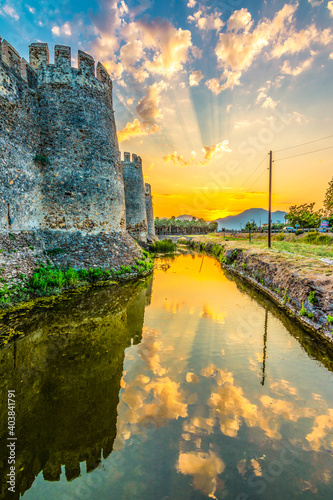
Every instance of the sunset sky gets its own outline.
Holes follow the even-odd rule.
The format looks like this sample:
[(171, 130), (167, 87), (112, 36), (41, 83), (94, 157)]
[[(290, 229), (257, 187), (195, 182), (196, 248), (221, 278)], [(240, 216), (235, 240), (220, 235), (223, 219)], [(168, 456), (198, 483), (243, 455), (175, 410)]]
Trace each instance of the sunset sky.
[[(89, 0), (0, 0), (0, 35), (15, 47), (22, 57), (28, 58), (28, 45), (34, 41), (48, 42), (53, 63), (53, 45), (62, 44), (72, 46), (73, 65), (76, 65), (77, 48), (90, 53), (108, 69), (114, 82), (114, 105), (120, 149), (142, 156), (146, 182), (151, 182), (156, 216), (175, 216), (186, 213), (210, 220), (239, 212), (252, 207), (267, 208), (268, 166), (268, 151), (273, 150), (274, 163), (273, 210), (287, 210), (291, 204), (316, 201), (316, 207), (321, 208), (327, 185), (333, 174), (333, 1), (319, 0), (279, 1), (206, 0), (135, 1)], [(280, 150), (322, 138), (326, 139), (292, 149)], [(319, 149), (323, 150), (304, 156), (295, 156)], [(277, 161), (290, 156), (297, 157)]]

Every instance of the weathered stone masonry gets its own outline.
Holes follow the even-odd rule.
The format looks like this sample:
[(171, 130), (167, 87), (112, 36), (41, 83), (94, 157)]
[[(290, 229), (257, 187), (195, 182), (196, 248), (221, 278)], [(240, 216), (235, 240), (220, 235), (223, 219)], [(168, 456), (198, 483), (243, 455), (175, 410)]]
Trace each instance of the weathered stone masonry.
[(145, 192), (146, 212), (147, 216), (148, 232), (148, 236), (152, 238), (155, 237), (155, 228), (153, 210), (153, 205), (151, 191), (151, 185), (147, 183), (145, 185)]
[(142, 241), (147, 241), (147, 222), (146, 206), (147, 196), (144, 191), (141, 159), (134, 155), (130, 163), (129, 153), (121, 163), (112, 100), (112, 82), (105, 68), (98, 62), (96, 69), (94, 59), (83, 51), (78, 51), (78, 68), (71, 67), (71, 47), (55, 45), (54, 64), (49, 63), (48, 44), (34, 43), (29, 46), (29, 63), (22, 58), (8, 42), (2, 41), (0, 53), (0, 232), (38, 231), (51, 247), (53, 233), (56, 246), (60, 245), (64, 236), (68, 247), (68, 232), (81, 232), (83, 240), (86, 235), (97, 236), (102, 232), (124, 243), (127, 251), (137, 253), (134, 241), (127, 235), (126, 230), (135, 238)]
[(133, 154), (131, 159), (130, 153), (125, 152), (122, 164), (124, 181), (125, 193), (126, 217), (126, 224), (128, 232), (135, 238), (141, 241), (147, 241), (148, 232), (145, 196), (145, 190), (143, 178), (142, 163), (141, 157), (139, 157)]

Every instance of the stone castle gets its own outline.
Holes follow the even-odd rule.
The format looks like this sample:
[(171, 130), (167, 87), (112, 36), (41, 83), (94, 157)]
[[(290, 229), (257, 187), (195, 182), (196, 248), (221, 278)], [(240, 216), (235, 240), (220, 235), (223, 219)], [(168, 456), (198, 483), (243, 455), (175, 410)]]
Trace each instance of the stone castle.
[(0, 231), (41, 231), (63, 233), (78, 232), (84, 235), (115, 234), (128, 238), (128, 233), (138, 241), (144, 242), (155, 236), (151, 191), (150, 185), (144, 184), (141, 157), (125, 153), (123, 162), (119, 151), (113, 107), (112, 82), (108, 73), (99, 61), (96, 67), (93, 57), (84, 52), (78, 50), (78, 68), (71, 67), (71, 48), (56, 44), (54, 51), (54, 64), (49, 63), (48, 44), (34, 43), (29, 46), (29, 63), (20, 57), (16, 50), (5, 40), (1, 43), (0, 58), (0, 175)]

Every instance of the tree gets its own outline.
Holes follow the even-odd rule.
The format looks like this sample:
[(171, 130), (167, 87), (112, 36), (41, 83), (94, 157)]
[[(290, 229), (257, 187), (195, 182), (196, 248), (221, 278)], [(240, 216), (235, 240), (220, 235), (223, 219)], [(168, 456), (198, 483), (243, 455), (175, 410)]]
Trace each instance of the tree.
[(257, 224), (254, 221), (250, 222), (251, 221), (247, 222), (245, 226), (245, 230), (250, 231), (248, 230), (254, 231), (258, 229), (258, 228)]
[(296, 205), (289, 207), (289, 213), (285, 217), (286, 221), (293, 227), (297, 225), (301, 228), (318, 228), (320, 224), (321, 220), (323, 216), (322, 210), (315, 212), (314, 207), (315, 203), (310, 203), (308, 204)]
[(325, 208), (325, 216), (330, 217), (332, 217), (333, 215), (333, 177), (332, 179), (329, 183), (328, 188), (326, 192), (325, 198), (323, 203)]

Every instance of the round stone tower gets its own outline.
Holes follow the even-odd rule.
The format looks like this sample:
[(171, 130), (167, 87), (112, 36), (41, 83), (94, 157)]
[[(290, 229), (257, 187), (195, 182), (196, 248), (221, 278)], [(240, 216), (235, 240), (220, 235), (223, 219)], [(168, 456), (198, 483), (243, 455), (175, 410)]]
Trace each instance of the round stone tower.
[(0, 46), (0, 232), (9, 231), (32, 230), (40, 227), (42, 210), (41, 193), (41, 173), (34, 159), (37, 150), (39, 146), (39, 112), (36, 97), (37, 85), (35, 72), (7, 41), (3, 40)]
[(124, 181), (126, 214), (126, 226), (127, 230), (132, 237), (142, 242), (146, 242), (148, 233), (145, 199), (145, 191), (143, 178), (142, 163), (141, 158), (134, 154), (132, 156), (132, 162), (131, 160), (130, 153), (124, 153), (124, 159), (122, 163)]
[(29, 46), (30, 65), (36, 70), (37, 80), (37, 95), (40, 117), (40, 150), (36, 151), (42, 173), (43, 227), (49, 229), (95, 232), (118, 232), (125, 229), (125, 203), (123, 177), (121, 169), (112, 100), (112, 82), (104, 67), (98, 62), (95, 75), (95, 63), (91, 56), (81, 51), (78, 52), (78, 69), (71, 67), (71, 47), (56, 45), (54, 64), (49, 64), (48, 44), (36, 43)]
[(153, 207), (151, 191), (151, 185), (147, 183), (145, 185), (145, 198), (146, 210), (148, 229), (148, 237), (154, 238), (155, 236), (155, 229), (154, 220)]

